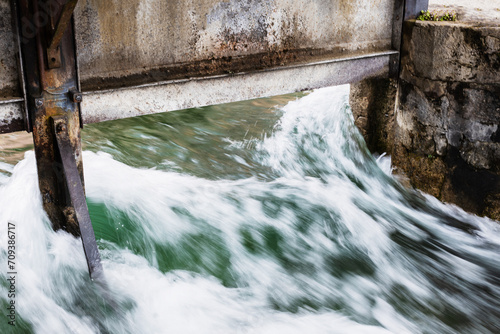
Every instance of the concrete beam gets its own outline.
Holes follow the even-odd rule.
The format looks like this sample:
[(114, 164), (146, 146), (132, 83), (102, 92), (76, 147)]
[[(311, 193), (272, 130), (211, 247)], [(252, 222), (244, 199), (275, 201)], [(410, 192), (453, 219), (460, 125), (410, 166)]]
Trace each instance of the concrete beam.
[[(85, 124), (142, 115), (251, 99), (283, 94), (329, 86), (355, 82), (368, 77), (387, 77), (389, 72), (389, 61), (396, 51), (388, 51), (348, 58), (340, 58), (293, 66), (285, 66), (260, 71), (167, 81), (124, 88), (99, 91), (84, 92), (82, 107), (82, 116)], [(4, 120), (0, 125), (0, 132), (23, 131), (22, 114), (22, 100), (15, 100), (9, 103), (0, 103), (0, 119)]]
[(372, 76), (388, 76), (390, 56), (395, 52), (385, 52), (346, 59), (337, 59), (301, 65), (270, 69), (251, 73), (247, 73), (181, 80), (108, 91), (85, 93), (84, 98), (82, 116), (85, 123), (89, 123), (148, 114), (252, 99), (348, 83)]

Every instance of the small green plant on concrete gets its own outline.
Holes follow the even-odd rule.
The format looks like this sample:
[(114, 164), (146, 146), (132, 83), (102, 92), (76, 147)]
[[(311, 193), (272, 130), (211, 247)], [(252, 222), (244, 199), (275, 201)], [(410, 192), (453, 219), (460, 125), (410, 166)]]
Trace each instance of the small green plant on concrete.
[(424, 11), (422, 10), (420, 15), (416, 18), (419, 20), (424, 21), (456, 21), (457, 19), (457, 14), (453, 12), (447, 12), (441, 13), (434, 11), (432, 11), (432, 12), (428, 10)]
[(440, 21), (456, 21), (457, 19), (457, 14), (455, 13), (446, 12), (447, 13), (443, 13), (445, 14), (441, 16)]

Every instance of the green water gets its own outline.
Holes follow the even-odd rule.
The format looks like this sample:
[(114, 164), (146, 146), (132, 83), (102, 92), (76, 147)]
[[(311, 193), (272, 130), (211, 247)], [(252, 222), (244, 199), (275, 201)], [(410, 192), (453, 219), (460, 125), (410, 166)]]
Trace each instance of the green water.
[[(82, 132), (83, 149), (95, 152), (102, 151), (110, 154), (117, 160), (131, 166), (141, 168), (152, 168), (187, 173), (194, 176), (211, 179), (224, 178), (237, 179), (265, 174), (262, 166), (253, 162), (252, 151), (260, 140), (271, 135), (274, 126), (280, 118), (281, 114), (279, 107), (306, 94), (298, 93), (264, 99), (260, 99), (207, 107), (190, 109), (87, 125)], [(232, 142), (245, 142), (245, 150), (231, 147)]]
[[(298, 93), (264, 99), (260, 99), (207, 107), (190, 109), (87, 125), (82, 133), (83, 150), (109, 153), (116, 160), (133, 167), (172, 171), (212, 180), (223, 179), (235, 180), (253, 177), (264, 180), (271, 180), (274, 174), (271, 168), (263, 166), (254, 160), (253, 151), (261, 140), (272, 135), (272, 131), (282, 114), (279, 108), (307, 93)], [(237, 287), (230, 273), (230, 254), (221, 235), (217, 230), (205, 227), (201, 233), (185, 236), (174, 245), (155, 243), (134, 223), (134, 219), (117, 210), (110, 209), (104, 204), (89, 200), (88, 204), (97, 238), (111, 241), (120, 247), (128, 248), (152, 262), (163, 272), (179, 269), (198, 272), (219, 278), (225, 286)], [(275, 229), (260, 231), (267, 238), (263, 245), (258, 244), (252, 237), (248, 229), (242, 228), (241, 236), (247, 249), (255, 254), (269, 247), (271, 253), (279, 253), (278, 242), (281, 237)], [(193, 224), (198, 224), (197, 219), (182, 207), (173, 207), (173, 211)], [(265, 204), (277, 209), (282, 203), (268, 199)]]

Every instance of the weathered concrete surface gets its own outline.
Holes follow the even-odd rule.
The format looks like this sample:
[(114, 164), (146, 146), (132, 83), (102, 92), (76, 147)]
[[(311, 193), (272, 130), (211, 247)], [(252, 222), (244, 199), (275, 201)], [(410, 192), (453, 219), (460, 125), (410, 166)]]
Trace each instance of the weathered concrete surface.
[(500, 2), (496, 0), (429, 0), (429, 10), (454, 11), (458, 14), (459, 20), (462, 22), (474, 22), (477, 24), (494, 24), (500, 22)]
[(15, 36), (12, 31), (12, 25), (11, 10), (9, 0), (0, 0), (0, 101), (7, 98), (9, 99), (13, 97), (21, 97), (18, 79), (18, 74), (16, 58), (16, 48), (14, 36)]
[(5, 103), (0, 103), (0, 133), (9, 132), (19, 131), (24, 130), (25, 124), (24, 125), (23, 108), (23, 104), (24, 103), (20, 102), (24, 100), (19, 98), (17, 102)]
[(151, 82), (259, 69), (307, 61), (313, 57), (316, 62), (326, 55), (330, 58), (334, 55), (344, 57), (349, 54), (389, 50), (391, 45), (392, 20), (394, 0), (367, 1), (363, 0), (306, 0), (302, 1), (280, 0), (266, 1), (250, 0), (246, 1), (232, 0), (165, 1), (161, 0), (81, 0), (76, 11), (76, 25), (83, 90), (95, 90)]
[(457, 204), (468, 211), (500, 220), (500, 25), (476, 25), (472, 23), (417, 22), (408, 24), (404, 40), (400, 93), (395, 125), (395, 140), (393, 154), (393, 164), (408, 177), (412, 185), (445, 201)]
[(366, 79), (357, 83), (351, 84), (350, 97), (350, 103), (356, 125), (363, 136), (368, 147), (372, 152), (376, 152), (381, 154), (385, 152), (391, 153), (393, 149), (394, 137), (394, 114), (397, 88), (397, 84), (396, 80), (385, 78), (376, 78), (374, 79)]

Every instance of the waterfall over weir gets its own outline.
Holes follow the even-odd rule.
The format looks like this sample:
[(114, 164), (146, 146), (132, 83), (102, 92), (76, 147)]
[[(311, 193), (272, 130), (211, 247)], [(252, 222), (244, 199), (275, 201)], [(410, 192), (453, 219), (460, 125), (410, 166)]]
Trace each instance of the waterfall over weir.
[[(339, 86), (302, 94), (141, 117), (86, 126), (83, 132), (85, 179), (88, 204), (105, 271), (116, 306), (110, 306), (90, 280), (80, 242), (65, 232), (54, 232), (42, 208), (33, 153), (29, 151), (16, 165), (11, 161), (0, 162), (0, 304), (1, 308), (0, 333), (373, 333), (500, 333), (500, 225), (490, 220), (477, 217), (402, 186), (391, 174), (389, 157), (373, 158), (354, 125), (348, 104), (349, 86)], [(8, 253), (8, 228), (15, 225), (16, 259), (15, 298), (9, 297)], [(16, 327), (9, 325), (8, 306), (15, 299)]]

